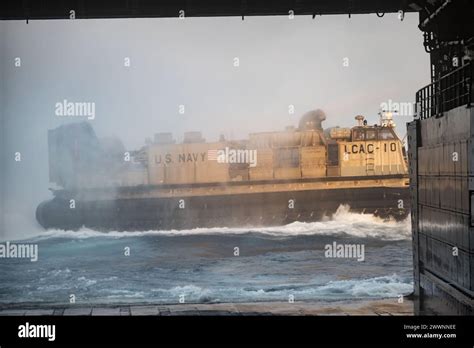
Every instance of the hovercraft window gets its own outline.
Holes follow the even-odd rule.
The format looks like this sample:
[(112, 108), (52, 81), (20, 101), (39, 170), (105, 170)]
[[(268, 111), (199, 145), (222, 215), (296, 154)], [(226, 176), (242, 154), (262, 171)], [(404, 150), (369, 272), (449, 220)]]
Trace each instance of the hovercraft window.
[(376, 131), (374, 130), (367, 130), (366, 133), (366, 140), (375, 140), (376, 138)]
[(364, 141), (365, 139), (365, 131), (361, 129), (359, 130), (354, 130), (353, 133), (353, 141)]
[(395, 139), (395, 137), (391, 130), (389, 129), (382, 129), (384, 130), (379, 130), (379, 139), (382, 140), (388, 140)]

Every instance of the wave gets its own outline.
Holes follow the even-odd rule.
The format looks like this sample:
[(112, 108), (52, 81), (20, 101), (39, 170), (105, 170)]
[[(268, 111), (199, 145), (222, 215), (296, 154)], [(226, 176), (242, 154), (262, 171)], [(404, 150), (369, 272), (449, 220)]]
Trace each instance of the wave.
[(341, 205), (333, 215), (319, 222), (294, 222), (283, 226), (263, 227), (245, 227), (233, 228), (225, 227), (201, 228), (178, 230), (155, 230), (134, 232), (126, 231), (122, 232), (116, 231), (102, 232), (86, 228), (83, 228), (77, 231), (49, 230), (41, 232), (29, 237), (38, 240), (53, 238), (70, 238), (80, 239), (98, 237), (124, 238), (154, 235), (171, 236), (204, 235), (232, 235), (252, 233), (277, 237), (308, 236), (319, 235), (349, 235), (362, 238), (378, 238), (384, 240), (406, 240), (410, 239), (411, 234), (409, 217), (403, 221), (398, 221), (392, 220), (386, 221), (371, 214), (354, 213), (350, 211), (350, 207), (346, 205)]
[(410, 281), (395, 274), (388, 276), (383, 276), (359, 280), (348, 280), (332, 281), (318, 289), (325, 298), (330, 298), (332, 294), (337, 294), (338, 292), (349, 295), (352, 298), (364, 298), (369, 297), (386, 298), (396, 298), (401, 295), (405, 295), (410, 294), (413, 290), (413, 283)]
[[(191, 284), (180, 286), (175, 285), (169, 288), (117, 288), (114, 283), (106, 282), (102, 279), (93, 280), (81, 277), (76, 280), (81, 284), (70, 285), (62, 284), (44, 284), (36, 286), (36, 291), (29, 291), (26, 298), (18, 299), (14, 302), (31, 302), (32, 296), (36, 302), (49, 301), (55, 301), (66, 291), (89, 291), (95, 288), (95, 294), (83, 293), (90, 302), (97, 303), (142, 302), (178, 303), (181, 298), (187, 303), (251, 302), (274, 301), (286, 301), (291, 294), (296, 301), (329, 300), (348, 300), (381, 299), (392, 298), (397, 301), (400, 296), (407, 296), (413, 292), (413, 285), (412, 278), (408, 276), (404, 277), (396, 274), (389, 275), (369, 278), (342, 280), (335, 280), (324, 283), (319, 282), (315, 283), (277, 286), (247, 287), (233, 286), (221, 287), (217, 286), (195, 285)], [(11, 302), (11, 298), (7, 301), (0, 298), (0, 302)], [(37, 291), (41, 291), (42, 295), (38, 296)]]
[(151, 297), (157, 297), (163, 300), (170, 299), (177, 299), (181, 296), (184, 296), (187, 302), (219, 302), (221, 298), (227, 301), (266, 301), (270, 300), (283, 301), (290, 295), (294, 296), (295, 300), (315, 300), (320, 299), (331, 300), (389, 298), (398, 299), (399, 296), (405, 296), (413, 292), (413, 284), (409, 278), (405, 278), (393, 273), (392, 275), (361, 279), (341, 280), (331, 281), (325, 284), (305, 285), (296, 286), (290, 285), (282, 287), (244, 288), (227, 287), (225, 288), (203, 287), (192, 285), (178, 286), (168, 289), (152, 289), (153, 294)]
[(254, 290), (255, 294), (261, 296), (269, 295), (276, 298), (284, 298), (291, 294), (296, 298), (307, 299), (352, 299), (375, 298), (396, 298), (401, 295), (407, 295), (413, 291), (413, 283), (406, 279), (394, 274), (388, 276), (384, 276), (362, 279), (338, 280), (329, 282), (323, 285), (297, 287), (295, 289), (291, 286), (286, 289), (275, 289), (271, 288)]

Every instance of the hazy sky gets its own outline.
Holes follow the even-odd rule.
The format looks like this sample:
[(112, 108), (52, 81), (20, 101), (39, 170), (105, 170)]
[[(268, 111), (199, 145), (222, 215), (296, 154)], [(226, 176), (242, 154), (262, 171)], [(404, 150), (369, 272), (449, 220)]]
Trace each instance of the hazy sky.
[[(215, 18), (99, 20), (12, 21), (0, 22), (0, 113), (2, 119), (2, 164), (0, 172), (2, 182), (6, 233), (0, 231), (0, 239), (26, 233), (35, 226), (34, 211), (37, 204), (48, 197), (47, 130), (68, 122), (82, 121), (82, 118), (62, 118), (55, 115), (55, 103), (65, 100), (76, 102), (95, 102), (96, 118), (90, 122), (99, 136), (115, 135), (121, 138), (128, 149), (136, 149), (157, 132), (171, 131), (179, 142), (184, 131), (201, 130), (207, 140), (216, 140), (221, 132), (229, 138), (242, 138), (251, 132), (283, 129), (287, 125), (296, 125), (301, 114), (319, 107), (327, 113), (327, 120), (322, 126), (351, 126), (355, 124), (354, 115), (361, 114), (367, 116), (370, 123), (378, 122), (377, 113), (381, 102), (413, 102), (417, 90), (429, 83), (429, 55), (423, 50), (422, 33), (417, 29), (418, 14), (406, 14), (404, 21), (399, 21), (396, 14), (387, 14), (381, 19), (374, 14), (349, 16), (297, 17), (291, 20), (286, 17)], [(399, 116), (395, 121), (401, 134), (405, 134), (405, 124), (412, 118)], [(14, 154), (18, 150), (22, 155), (22, 162), (14, 162)], [(295, 105), (295, 115), (288, 114), (289, 104)], [(128, 57), (132, 66), (124, 68), (124, 60)], [(179, 105), (185, 105), (185, 114), (178, 113)], [(14, 67), (15, 60), (21, 57), (21, 67)], [(233, 67), (236, 56), (239, 60), (239, 67)], [(349, 66), (342, 65), (348, 58)]]

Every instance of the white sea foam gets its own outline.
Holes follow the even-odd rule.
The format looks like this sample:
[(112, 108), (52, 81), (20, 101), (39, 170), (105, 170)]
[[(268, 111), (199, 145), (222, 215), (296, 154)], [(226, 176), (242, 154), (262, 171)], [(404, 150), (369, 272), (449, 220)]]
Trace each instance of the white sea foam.
[(119, 289), (103, 289), (103, 290), (99, 292), (103, 292), (106, 293), (105, 297), (111, 300), (114, 300), (119, 302), (122, 301), (127, 301), (135, 299), (142, 299), (146, 297), (146, 294), (142, 291), (138, 291)]
[(178, 297), (183, 295), (187, 302), (202, 302), (217, 301), (220, 297), (228, 300), (247, 301), (254, 301), (277, 300), (287, 299), (289, 294), (300, 300), (311, 299), (335, 299), (333, 300), (346, 299), (385, 298), (392, 298), (397, 299), (401, 295), (407, 295), (413, 292), (413, 283), (408, 280), (403, 278), (396, 274), (391, 275), (361, 279), (339, 280), (331, 281), (322, 285), (315, 285), (297, 286), (293, 289), (291, 285), (283, 288), (285, 289), (246, 288), (224, 287), (226, 288), (212, 287), (201, 287), (193, 285), (178, 286), (168, 289), (161, 288), (152, 290), (153, 293), (164, 299), (174, 299), (177, 301)]
[(157, 230), (134, 232), (121, 232), (115, 231), (105, 232), (101, 232), (85, 228), (75, 231), (53, 230), (47, 230), (29, 237), (28, 239), (69, 238), (79, 239), (97, 237), (104, 237), (121, 238), (154, 235), (174, 236), (197, 235), (218, 235), (254, 233), (278, 237), (286, 237), (306, 235), (337, 235), (346, 234), (362, 238), (372, 237), (384, 240), (405, 240), (409, 239), (411, 234), (409, 218), (399, 222), (392, 220), (386, 221), (371, 214), (352, 213), (347, 205), (341, 205), (336, 212), (329, 218), (324, 219), (324, 221), (307, 223), (305, 222), (294, 222), (284, 226), (262, 227), (248, 227), (230, 228), (226, 227), (200, 228), (180, 230)]
[(330, 298), (332, 294), (342, 293), (347, 295), (351, 298), (362, 298), (371, 297), (384, 298), (397, 297), (400, 295), (407, 295), (413, 291), (413, 283), (408, 283), (399, 276), (395, 274), (387, 276), (383, 276), (359, 280), (355, 279), (346, 280), (332, 281), (325, 285), (318, 288), (318, 292), (326, 298)]
[(61, 276), (69, 275), (71, 272), (69, 268), (65, 268), (64, 270), (58, 269), (52, 270), (48, 272), (48, 275), (50, 275), (54, 277)]
[(86, 286), (90, 286), (96, 284), (97, 282), (96, 280), (85, 278), (87, 277), (82, 276), (82, 277), (77, 278), (77, 282), (78, 281), (80, 285)]
[(289, 286), (284, 289), (259, 289), (245, 290), (246, 294), (238, 294), (243, 298), (250, 294), (257, 300), (258, 298), (279, 299), (286, 298), (291, 294), (300, 299), (336, 299), (391, 298), (398, 298), (398, 296), (410, 294), (413, 290), (413, 283), (409, 282), (396, 274), (392, 275), (361, 279), (339, 280), (331, 281), (323, 285), (305, 286), (299, 286), (293, 289)]

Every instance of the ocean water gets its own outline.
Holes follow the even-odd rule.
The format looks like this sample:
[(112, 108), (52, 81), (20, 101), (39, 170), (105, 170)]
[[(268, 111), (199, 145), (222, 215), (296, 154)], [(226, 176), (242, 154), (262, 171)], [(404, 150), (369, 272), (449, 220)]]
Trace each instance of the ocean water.
[[(179, 231), (115, 232), (104, 233), (85, 229), (78, 231), (43, 231), (25, 240), (9, 241), (13, 243), (37, 243), (39, 253), (37, 263), (26, 259), (0, 259), (0, 303), (69, 304), (70, 294), (74, 294), (77, 303), (98, 304), (127, 303), (179, 303), (180, 297), (187, 303), (247, 302), (270, 301), (288, 301), (290, 294), (297, 301), (393, 298), (413, 292), (411, 241), (409, 220), (401, 222), (383, 221), (371, 215), (351, 213), (348, 207), (341, 206), (337, 213), (321, 222), (309, 223), (297, 222), (281, 227), (204, 228)], [(364, 262), (354, 258), (330, 258), (325, 256), (325, 245), (340, 244), (358, 244), (364, 246)]]

